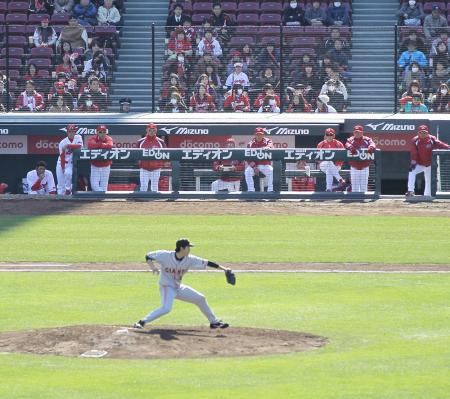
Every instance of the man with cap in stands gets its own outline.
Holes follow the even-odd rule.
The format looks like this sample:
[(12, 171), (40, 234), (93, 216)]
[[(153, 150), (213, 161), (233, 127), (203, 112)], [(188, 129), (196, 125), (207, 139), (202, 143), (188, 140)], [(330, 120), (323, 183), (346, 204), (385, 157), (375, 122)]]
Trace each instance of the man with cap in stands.
[[(244, 171), (245, 165), (244, 161), (230, 160), (219, 160), (214, 162), (213, 169), (218, 172), (221, 173), (220, 178), (211, 183), (211, 190), (216, 192), (221, 191), (240, 191), (240, 187), (241, 177), (235, 172), (240, 172)], [(232, 138), (228, 138), (226, 141), (226, 148), (235, 148), (236, 146), (235, 140)]]
[[(248, 162), (245, 171), (245, 177), (249, 193), (255, 191), (253, 176), (265, 177), (265, 180), (267, 180), (267, 191), (272, 193), (273, 189), (273, 169), (271, 161), (265, 160), (261, 160), (259, 161), (252, 161)], [(247, 148), (254, 148), (269, 149), (273, 148), (273, 143), (271, 139), (265, 137), (265, 129), (258, 126), (255, 130), (254, 138), (247, 144)], [(263, 189), (261, 186), (261, 192)]]
[(60, 141), (59, 146), (59, 155), (56, 168), (57, 184), (57, 190), (59, 195), (72, 195), (72, 182), (73, 160), (73, 151), (82, 147), (83, 145), (83, 140), (81, 135), (77, 134), (78, 127), (74, 124), (69, 124), (66, 129), (67, 133), (67, 137)]
[(436, 137), (429, 134), (428, 126), (422, 124), (418, 129), (418, 135), (411, 140), (410, 153), (411, 160), (408, 178), (408, 190), (406, 194), (407, 197), (414, 196), (414, 191), (416, 175), (424, 172), (425, 182), (424, 196), (431, 196), (431, 173), (432, 153), (433, 149), (450, 149), (450, 145), (438, 140)]
[[(140, 172), (140, 191), (144, 192), (148, 191), (149, 180), (151, 182), (151, 191), (156, 192), (158, 191), (160, 175), (164, 162), (157, 160), (142, 160), (139, 162)], [(157, 137), (157, 125), (153, 123), (149, 123), (146, 128), (146, 135), (138, 141), (139, 148), (150, 148), (161, 149), (166, 147), (166, 146), (163, 140)]]
[[(349, 161), (351, 168), (351, 182), (352, 192), (360, 192), (365, 193), (368, 189), (369, 166), (372, 161), (364, 161), (358, 160), (356, 161)], [(366, 151), (370, 154), (374, 152), (376, 148), (376, 146), (372, 139), (364, 135), (364, 129), (362, 125), (356, 125), (353, 130), (353, 136), (349, 137), (344, 147), (353, 155), (357, 155), (360, 149)]]
[[(90, 179), (92, 191), (99, 191), (106, 192), (107, 190), (110, 172), (110, 169), (112, 162), (111, 160), (91, 160), (91, 174)], [(108, 128), (104, 125), (99, 125), (96, 129), (96, 134), (88, 140), (88, 149), (109, 149), (113, 148), (113, 140), (108, 134)]]
[(130, 112), (130, 108), (132, 101), (131, 99), (127, 97), (128, 98), (122, 98), (119, 100), (120, 108), (120, 112), (123, 113), (128, 113)]

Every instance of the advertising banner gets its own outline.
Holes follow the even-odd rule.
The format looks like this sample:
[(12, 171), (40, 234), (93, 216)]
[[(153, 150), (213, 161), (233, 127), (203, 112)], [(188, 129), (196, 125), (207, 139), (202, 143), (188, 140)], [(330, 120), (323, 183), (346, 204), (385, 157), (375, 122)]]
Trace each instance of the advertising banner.
[(409, 152), (410, 148), (409, 148), (411, 140), (415, 135), (410, 133), (392, 133), (388, 135), (381, 133), (368, 133), (367, 135), (374, 141), (377, 146), (381, 151), (394, 152), (403, 152), (401, 151)]
[(384, 134), (395, 133), (410, 133), (412, 138), (416, 133), (419, 126), (424, 124), (429, 125), (429, 120), (403, 119), (405, 120), (397, 119), (384, 119), (380, 120), (374, 119), (347, 119), (344, 124), (344, 133), (352, 133), (354, 126), (359, 125), (363, 126), (366, 134), (370, 136), (371, 133), (380, 133)]
[(27, 154), (27, 136), (23, 135), (13, 136), (8, 136), (0, 135), (0, 155), (23, 154)]
[(32, 136), (27, 136), (28, 140), (28, 154), (53, 154), (57, 155), (59, 151), (58, 149), (59, 143), (66, 135), (50, 136), (52, 135), (34, 135)]
[[(274, 148), (278, 149), (295, 148), (295, 136), (270, 136), (270, 138), (273, 142)], [(253, 139), (253, 135), (237, 135), (232, 137), (236, 140), (236, 146), (239, 148), (245, 148), (249, 142)]]

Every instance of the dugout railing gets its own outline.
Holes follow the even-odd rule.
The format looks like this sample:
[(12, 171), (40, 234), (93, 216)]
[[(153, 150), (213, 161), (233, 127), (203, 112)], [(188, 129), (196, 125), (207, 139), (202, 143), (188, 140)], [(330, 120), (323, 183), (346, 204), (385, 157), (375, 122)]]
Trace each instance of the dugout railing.
[(450, 150), (433, 150), (432, 153), (431, 178), (431, 193), (432, 197), (439, 199), (450, 199)]
[[(244, 199), (248, 200), (257, 199), (358, 199), (370, 199), (379, 198), (381, 191), (381, 154), (379, 150), (369, 154), (365, 149), (352, 154), (346, 150), (300, 148), (276, 149), (230, 149), (226, 148), (202, 149), (132, 149), (115, 148), (108, 150), (96, 150), (82, 149), (74, 151), (73, 164), (73, 195), (78, 198), (115, 198), (170, 199), (182, 198), (191, 199)], [(84, 175), (89, 173), (89, 163), (94, 160), (100, 161), (107, 160), (112, 160), (114, 165), (120, 166), (122, 162), (128, 165), (134, 165), (136, 171), (139, 160), (159, 160), (171, 165), (171, 191), (146, 192), (132, 191), (108, 191), (104, 192), (80, 191), (76, 189), (79, 176), (83, 170)], [(249, 192), (244, 191), (234, 192), (219, 192), (183, 190), (184, 183), (182, 180), (189, 179), (195, 182), (194, 170), (199, 165), (211, 165), (215, 161), (222, 160), (254, 161), (263, 160), (272, 161), (274, 192), (261, 191)], [(306, 170), (286, 174), (286, 164), (305, 160), (309, 165), (323, 161), (342, 161), (347, 162), (352, 160), (371, 161), (372, 165), (371, 169), (369, 191), (363, 193), (347, 192), (303, 191), (287, 191), (287, 185), (284, 179), (297, 175), (306, 175)], [(316, 174), (325, 175), (321, 172), (315, 171)]]

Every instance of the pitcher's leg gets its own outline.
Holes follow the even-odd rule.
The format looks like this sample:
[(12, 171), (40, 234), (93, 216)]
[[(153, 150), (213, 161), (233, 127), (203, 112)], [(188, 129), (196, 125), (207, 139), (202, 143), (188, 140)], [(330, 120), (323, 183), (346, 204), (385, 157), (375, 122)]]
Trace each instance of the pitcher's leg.
[(185, 285), (181, 285), (176, 294), (176, 299), (177, 299), (197, 305), (201, 311), (205, 316), (211, 324), (218, 321), (218, 320), (211, 308), (209, 306), (206, 299), (202, 294), (190, 287)]
[(141, 319), (144, 323), (148, 323), (170, 312), (172, 308), (174, 299), (176, 295), (176, 289), (172, 287), (166, 286), (161, 285), (160, 288), (161, 306), (153, 311), (143, 318)]

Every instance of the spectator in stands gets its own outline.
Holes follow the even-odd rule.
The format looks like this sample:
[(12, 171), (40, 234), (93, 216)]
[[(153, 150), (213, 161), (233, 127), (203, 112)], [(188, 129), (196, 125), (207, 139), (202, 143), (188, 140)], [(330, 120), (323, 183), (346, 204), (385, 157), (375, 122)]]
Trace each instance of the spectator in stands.
[(313, 68), (313, 64), (307, 63), (309, 64), (304, 64), (301, 70), (296, 71), (292, 74), (292, 78), (293, 82), (297, 84), (301, 84), (304, 89), (301, 95), (304, 95), (308, 102), (314, 101), (319, 93), (320, 87), (320, 82)]
[(268, 95), (273, 96), (274, 96), (276, 103), (277, 107), (281, 106), (280, 105), (280, 98), (275, 92), (272, 84), (268, 83), (266, 83), (263, 88), (262, 91), (257, 97), (254, 101), (253, 106), (254, 109), (258, 110), (263, 104), (264, 100)]
[(299, 6), (297, 0), (290, 0), (282, 15), (282, 21), (283, 25), (290, 26), (304, 26), (309, 25), (305, 17), (305, 13), (303, 9)]
[(6, 83), (5, 81), (0, 79), (0, 112), (6, 112), (8, 107), (7, 103), (8, 101), (8, 96), (9, 98), (9, 106), (11, 109), (14, 105), (14, 101), (13, 97), (11, 93), (7, 93), (5, 87)]
[(78, 102), (78, 107), (77, 112), (100, 112), (100, 107), (94, 104), (92, 99), (92, 95), (88, 93), (84, 93)]
[(159, 107), (163, 107), (167, 104), (170, 99), (172, 92), (178, 92), (183, 98), (186, 90), (184, 83), (180, 82), (179, 78), (177, 74), (171, 73), (168, 81), (164, 82), (161, 92), (161, 96), (159, 102)]
[(28, 195), (43, 195), (56, 194), (56, 188), (52, 172), (47, 169), (47, 165), (45, 161), (40, 161), (36, 164), (36, 168), (28, 172), (27, 175)]
[(31, 79), (26, 82), (25, 90), (18, 97), (16, 102), (16, 106), (15, 111), (33, 112), (37, 112), (45, 110), (45, 104), (43, 98), (43, 96), (36, 91), (34, 85), (34, 83)]
[[(217, 92), (221, 86), (220, 78), (213, 72), (215, 71), (211, 71), (211, 76), (205, 73), (200, 75), (197, 80), (195, 84), (195, 91), (199, 91), (199, 86), (202, 85), (206, 88), (206, 92), (211, 96), (213, 101), (216, 106), (221, 101), (219, 101)], [(212, 68), (212, 66), (208, 66), (208, 68)], [(212, 79), (219, 79), (215, 80)]]
[(280, 109), (273, 94), (269, 94), (265, 96), (265, 97), (262, 104), (258, 110), (259, 113), (264, 112), (276, 113), (280, 113)]
[(408, 50), (402, 53), (398, 61), (398, 66), (405, 70), (410, 68), (411, 64), (415, 61), (423, 68), (427, 67), (428, 63), (425, 54), (422, 52), (417, 50), (417, 42), (410, 41), (408, 44)]
[(421, 3), (416, 3), (416, 0), (409, 0), (408, 3), (403, 3), (397, 13), (397, 16), (399, 25), (412, 26), (421, 26), (424, 18), (425, 17)]
[(204, 74), (208, 65), (212, 66), (218, 73), (221, 69), (221, 63), (219, 59), (211, 54), (211, 52), (206, 51), (202, 57), (200, 57), (200, 58), (196, 64), (195, 69), (195, 74), (197, 75)]
[(326, 94), (322, 94), (318, 96), (317, 101), (317, 106), (315, 110), (315, 113), (335, 113), (337, 112), (335, 108), (329, 105), (328, 104), (330, 100), (328, 96)]
[(275, 43), (272, 41), (267, 43), (265, 47), (263, 48), (258, 56), (258, 64), (265, 67), (270, 67), (274, 69), (280, 69), (280, 54), (279, 49), (275, 48)]
[(343, 43), (343, 48), (347, 50), (349, 48), (349, 44), (341, 37), (340, 29), (338, 28), (331, 28), (330, 35), (330, 37), (325, 40), (323, 47), (323, 52), (326, 53), (335, 48), (335, 42), (339, 40)]
[(242, 48), (241, 53), (242, 61), (243, 65), (246, 65), (247, 69), (247, 73), (249, 77), (253, 77), (256, 73), (256, 58), (254, 55), (253, 50), (250, 46), (249, 44), (245, 44)]
[(127, 98), (122, 98), (119, 100), (120, 108), (120, 112), (123, 113), (128, 113), (131, 111), (131, 107), (132, 101), (130, 98), (126, 97)]
[(411, 81), (415, 80), (419, 81), (422, 88), (426, 88), (426, 77), (424, 72), (417, 61), (413, 61), (411, 65), (411, 68), (406, 70), (404, 74), (404, 76), (403, 83), (404, 87), (408, 87), (410, 85)]
[(330, 74), (331, 78), (327, 80), (323, 86), (322, 86), (320, 94), (327, 94), (327, 92), (332, 91), (335, 89), (335, 91), (342, 94), (345, 101), (349, 100), (348, 99), (348, 93), (347, 89), (345, 85), (339, 77), (339, 75), (333, 71), (333, 72)]
[(233, 23), (230, 16), (224, 12), (223, 11), (219, 2), (216, 2), (213, 4), (211, 17), (209, 19), (211, 26), (216, 27), (224, 27), (231, 26), (234, 24)]
[(188, 111), (188, 108), (180, 94), (176, 92), (172, 92), (169, 102), (164, 106), (162, 108), (162, 112), (179, 113), (184, 113)]
[(62, 82), (55, 82), (54, 87), (55, 87), (55, 91), (54, 92), (49, 94), (48, 99), (49, 103), (53, 105), (56, 103), (56, 99), (59, 97), (63, 97), (65, 105), (66, 105), (71, 109), (69, 110), (73, 110), (74, 104), (74, 100), (72, 94), (67, 91), (64, 83)]
[(447, 62), (445, 61), (438, 61), (435, 66), (435, 68), (431, 76), (430, 82), (429, 86), (432, 91), (432, 92), (436, 92), (436, 90), (438, 90), (442, 83), (447, 83), (447, 82), (450, 78), (450, 76)]
[(50, 106), (49, 111), (49, 112), (53, 112), (60, 113), (70, 112), (70, 108), (65, 104), (64, 97), (59, 95), (55, 98), (53, 98), (53, 105)]
[(435, 54), (437, 53), (437, 47), (441, 42), (445, 43), (448, 48), (448, 32), (447, 28), (442, 28), (438, 30), (438, 36), (437, 38), (433, 40), (430, 52), (430, 57)]
[(436, 93), (432, 96), (431, 107), (430, 112), (437, 112), (441, 113), (450, 111), (450, 97), (449, 88), (447, 84), (443, 83), (439, 87)]
[(305, 17), (309, 25), (316, 26), (322, 26), (326, 25), (327, 21), (327, 16), (325, 10), (323, 10), (320, 6), (320, 1), (316, 0), (314, 0), (312, 4), (312, 7), (308, 8), (305, 13)]
[(83, 104), (85, 100), (86, 95), (90, 94), (93, 104), (98, 107), (100, 111), (107, 111), (107, 95), (100, 90), (100, 80), (96, 77), (91, 77), (89, 85), (89, 89), (82, 94), (79, 101)]
[(183, 9), (184, 11), (182, 4), (177, 3), (174, 7), (173, 14), (169, 15), (166, 22), (166, 35), (168, 39), (171, 35), (171, 33), (179, 26), (183, 26), (184, 22), (188, 17), (184, 14), (183, 13)]
[(205, 74), (208, 78), (207, 90), (209, 94), (213, 97), (214, 102), (217, 106), (221, 108), (223, 104), (223, 97), (221, 94), (222, 86), (222, 82), (219, 75), (216, 71), (213, 66), (209, 65), (206, 68), (206, 72)]
[(321, 94), (325, 94), (328, 96), (329, 100), (328, 104), (334, 108), (337, 112), (344, 112), (346, 111), (345, 107), (346, 101), (342, 92), (338, 90), (337, 83), (335, 80), (330, 80), (326, 82), (326, 91)]
[(230, 58), (231, 56), (230, 62), (227, 64), (226, 69), (227, 76), (233, 72), (234, 70), (234, 64), (238, 62), (242, 63), (243, 65), (243, 69), (242, 67), (243, 72), (247, 73), (247, 64), (242, 60), (241, 53), (239, 50), (232, 50), (230, 53)]
[(113, 4), (113, 0), (104, 0), (103, 5), (98, 8), (98, 12), (97, 19), (99, 26), (120, 26), (121, 16), (117, 8)]
[(441, 11), (438, 5), (434, 5), (432, 9), (432, 13), (426, 16), (424, 20), (424, 32), (426, 39), (430, 42), (438, 36), (439, 28), (444, 28), (448, 27), (447, 19), (441, 15)]
[(333, 63), (339, 65), (337, 66), (345, 71), (348, 67), (349, 55), (345, 48), (344, 49), (344, 45), (343, 41), (339, 40), (335, 40), (334, 44), (334, 48), (330, 50), (327, 54), (330, 58)]
[(422, 93), (421, 87), (420, 87), (420, 82), (412, 80), (406, 92), (403, 93), (401, 98), (399, 102), (400, 102), (401, 109), (399, 110), (403, 111), (404, 107), (407, 103), (412, 101), (412, 97), (413, 95), (418, 93)]
[(205, 52), (210, 52), (215, 57), (221, 57), (222, 55), (222, 50), (221, 46), (218, 41), (214, 38), (212, 30), (206, 30), (204, 36), (200, 41), (198, 45), (197, 53), (199, 56), (203, 56)]
[(224, 104), (224, 110), (227, 112), (250, 112), (250, 101), (248, 95), (244, 92), (242, 83), (234, 83), (231, 94), (225, 99)]
[(242, 71), (243, 64), (239, 62), (234, 64), (234, 72), (228, 76), (228, 77), (225, 84), (226, 88), (230, 89), (237, 84), (241, 85), (246, 89), (249, 87), (250, 83), (247, 75), (243, 72)]
[(69, 24), (63, 28), (58, 39), (57, 44), (58, 48), (64, 41), (69, 42), (73, 49), (77, 48), (81, 48), (86, 49), (88, 44), (88, 36), (85, 28), (80, 25), (77, 20), (75, 16), (72, 16), (69, 21)]
[(415, 42), (418, 50), (424, 53), (428, 52), (427, 51), (427, 48), (423, 39), (421, 36), (418, 36), (416, 30), (410, 29), (408, 29), (408, 36), (404, 39), (403, 40), (400, 46), (400, 53), (407, 51), (409, 42)]
[(279, 86), (279, 76), (277, 72), (278, 71), (273, 71), (272, 67), (266, 67), (260, 73), (256, 81), (256, 88), (260, 90), (267, 84), (271, 84), (275, 88)]
[(29, 6), (29, 10), (31, 13), (42, 14), (49, 14), (49, 15), (53, 14), (53, 10), (54, 6), (53, 4), (53, 0), (30, 0)]
[(175, 60), (179, 54), (183, 54), (185, 58), (186, 57), (190, 57), (193, 53), (192, 48), (192, 43), (186, 39), (183, 28), (178, 28), (175, 32), (175, 36), (170, 39), (167, 48), (167, 52), (169, 56), (169, 59)]
[(189, 112), (215, 112), (216, 109), (213, 98), (208, 92), (207, 94), (207, 89), (204, 84), (200, 84), (197, 89), (195, 93), (191, 96), (190, 101)]
[(107, 58), (102, 51), (97, 51), (93, 56), (92, 60), (85, 62), (82, 76), (84, 77), (92, 71), (97, 71), (96, 76), (98, 76), (102, 81), (106, 81), (109, 72), (108, 68), (108, 64), (106, 60)]
[(57, 35), (53, 27), (49, 26), (49, 17), (44, 17), (41, 21), (41, 26), (37, 27), (34, 32), (33, 40), (35, 47), (51, 47), (55, 44), (57, 39)]
[(73, 14), (77, 20), (80, 25), (87, 26), (95, 26), (98, 22), (96, 17), (97, 11), (97, 7), (89, 0), (80, 0), (80, 3), (75, 5), (73, 8)]
[(21, 85), (25, 86), (26, 82), (30, 80), (34, 82), (34, 86), (36, 91), (40, 93), (45, 93), (48, 88), (48, 81), (45, 79), (38, 76), (38, 70), (36, 64), (33, 63), (33, 62), (28, 64), (25, 71), (23, 78), (21, 80)]
[(65, 73), (67, 77), (71, 77), (73, 76), (76, 78), (78, 75), (78, 71), (77, 66), (75, 63), (75, 57), (69, 53), (65, 53), (62, 57), (62, 63), (56, 66), (55, 70), (56, 74), (57, 74), (61, 72)]
[(332, 5), (328, 8), (327, 15), (328, 24), (331, 26), (350, 26), (350, 21), (349, 10), (343, 5), (342, 5), (341, 1), (334, 1)]
[(292, 113), (307, 112), (311, 112), (312, 108), (311, 106), (301, 93), (297, 93), (299, 94), (293, 94), (290, 101), (288, 105), (287, 112)]
[(74, 2), (73, 0), (54, 0), (54, 13), (65, 13), (69, 14), (71, 13), (73, 8)]
[(426, 113), (428, 112), (428, 108), (423, 103), (423, 95), (420, 93), (416, 93), (412, 95), (412, 102), (407, 102), (407, 103), (404, 108), (404, 112), (407, 113)]
[(430, 66), (434, 66), (439, 62), (447, 63), (448, 64), (450, 60), (447, 44), (443, 43), (445, 42), (440, 42), (437, 46), (435, 51), (437, 51), (431, 57), (430, 62)]
[(192, 27), (192, 22), (191, 18), (187, 17), (182, 26), (183, 26), (183, 30), (185, 35), (185, 39), (190, 41), (192, 45), (193, 46), (197, 44), (196, 40), (197, 36), (196, 31), (194, 27)]

